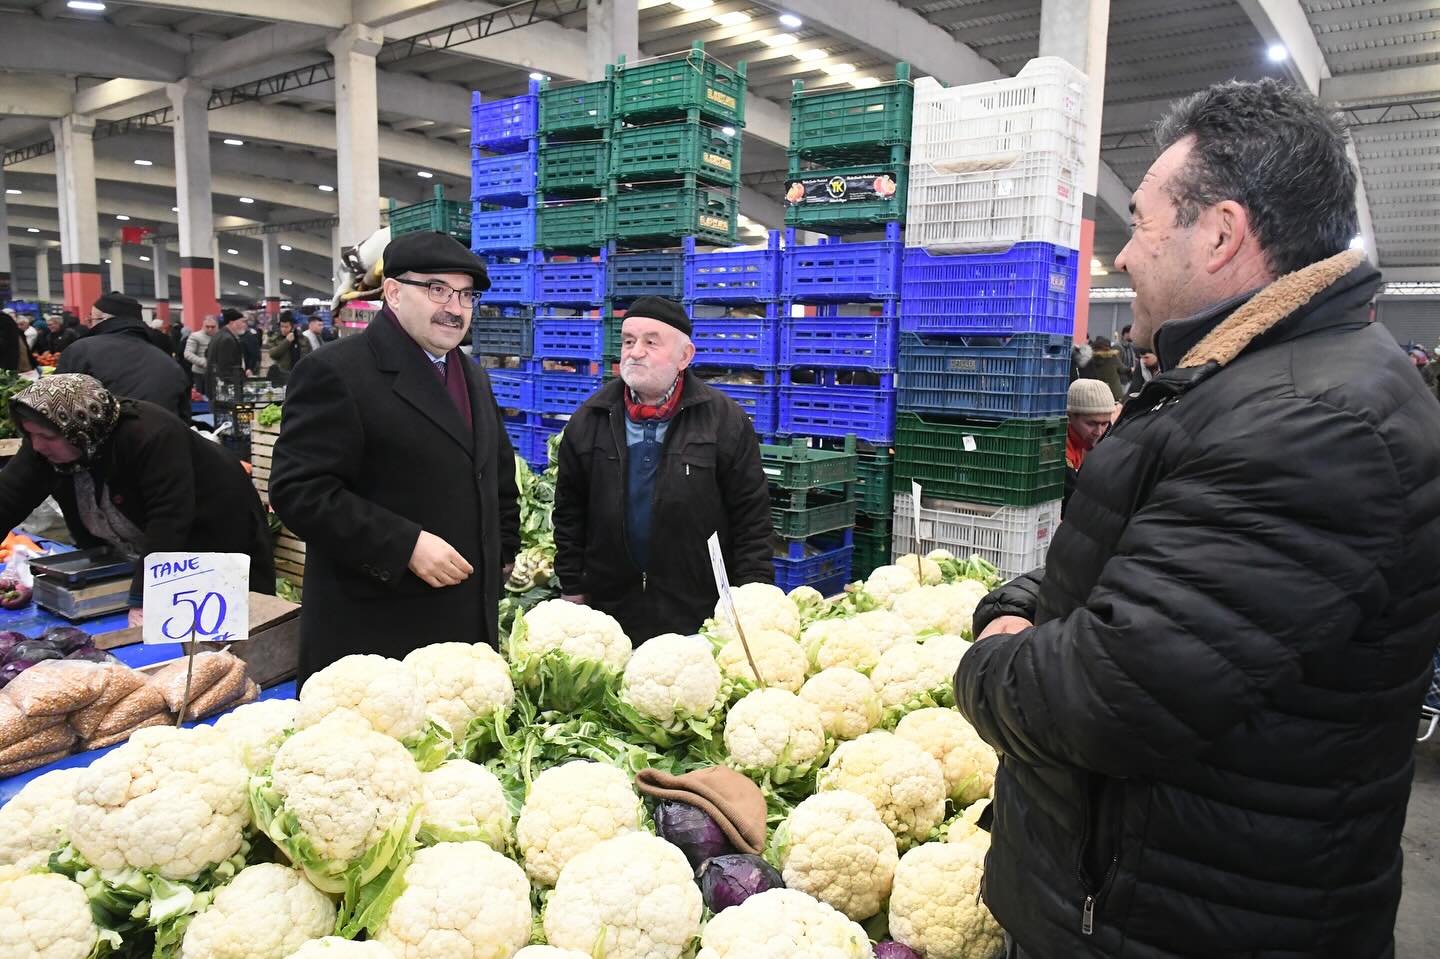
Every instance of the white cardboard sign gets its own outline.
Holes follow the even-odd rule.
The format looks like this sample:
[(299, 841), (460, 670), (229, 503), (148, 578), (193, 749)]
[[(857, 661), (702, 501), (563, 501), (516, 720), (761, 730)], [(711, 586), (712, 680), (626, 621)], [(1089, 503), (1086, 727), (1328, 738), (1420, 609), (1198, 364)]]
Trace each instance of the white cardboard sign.
[(718, 538), (718, 533), (712, 533), (707, 542), (712, 571), (720, 600), (721, 609), (732, 628), (738, 628), (738, 616), (734, 605), (722, 550)]
[(148, 554), (144, 559), (143, 642), (147, 644), (186, 642), (234, 642), (248, 639), (248, 615), (250, 556), (242, 553), (165, 552)]

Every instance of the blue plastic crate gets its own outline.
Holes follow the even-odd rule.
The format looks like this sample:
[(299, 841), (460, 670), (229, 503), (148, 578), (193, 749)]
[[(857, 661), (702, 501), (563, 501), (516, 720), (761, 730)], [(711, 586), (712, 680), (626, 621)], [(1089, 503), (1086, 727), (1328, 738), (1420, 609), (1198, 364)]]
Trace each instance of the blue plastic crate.
[(526, 371), (506, 369), (492, 369), (486, 371), (490, 379), (492, 392), (499, 408), (527, 412), (534, 406), (534, 374)]
[(694, 238), (685, 238), (685, 299), (696, 302), (714, 303), (775, 301), (780, 297), (783, 273), (780, 231), (770, 231), (766, 250), (740, 250), (711, 253), (696, 253)]
[(602, 376), (598, 374), (558, 371), (543, 371), (536, 374), (535, 406), (536, 412), (569, 416), (592, 395), (602, 387)]
[(607, 295), (610, 300), (626, 301), (652, 295), (678, 300), (684, 296), (685, 262), (683, 254), (676, 251), (611, 255), (608, 260)]
[(506, 310), (504, 315), (494, 316), (481, 314), (482, 306), (477, 305), (471, 328), (472, 350), (475, 355), (530, 357), (532, 348), (533, 320), (528, 310)]
[(555, 316), (537, 316), (534, 322), (534, 342), (533, 355), (538, 359), (579, 360), (598, 362), (602, 359), (604, 351), (604, 320), (593, 317)]
[(844, 545), (836, 545), (808, 557), (804, 556), (804, 544), (799, 542), (790, 543), (790, 557), (772, 557), (776, 576), (775, 585), (787, 592), (803, 585), (810, 585), (826, 596), (839, 594), (850, 579), (854, 548), (851, 537), (848, 533), (842, 541)]
[(752, 420), (756, 433), (762, 436), (771, 436), (776, 432), (778, 425), (778, 390), (771, 374), (766, 384), (734, 384), (710, 383), (710, 385), (733, 399)]
[(475, 210), (471, 216), (471, 249), (479, 255), (510, 251), (529, 251), (536, 246), (536, 212), (532, 207), (519, 209)]
[(778, 365), (780, 320), (773, 306), (768, 317), (707, 317), (691, 315), (692, 329), (691, 339), (696, 351), (694, 362), (696, 366), (725, 367), (751, 369), (773, 369)]
[(787, 316), (782, 323), (780, 365), (785, 367), (804, 366), (868, 370), (883, 372), (896, 370), (898, 335), (898, 311), (892, 299), (878, 316), (841, 315), (835, 307), (821, 308), (816, 316)]
[(534, 254), (525, 256), (487, 256), (487, 272), (491, 287), (477, 298), (482, 305), (523, 305), (535, 302), (535, 271)]
[(1025, 242), (1003, 252), (936, 256), (919, 247), (904, 250), (902, 277), (901, 332), (910, 333), (965, 335), (975, 334), (1006, 335), (1021, 333), (1046, 333), (1066, 335), (1073, 334), (1079, 258), (1077, 251), (1047, 243)]
[(590, 306), (600, 305), (606, 299), (606, 259), (603, 250), (599, 257), (545, 262), (538, 265), (535, 293), (535, 302), (543, 304)]
[(505, 419), (504, 426), (506, 433), (510, 440), (515, 455), (526, 461), (531, 469), (538, 472), (544, 469), (545, 465), (544, 459), (545, 449), (541, 446), (541, 459), (538, 465), (534, 458), (535, 442), (535, 427), (530, 424), (528, 416), (515, 419)]
[(471, 146), (495, 153), (511, 153), (526, 150), (529, 141), (538, 134), (538, 83), (532, 81), (529, 94), (493, 101), (485, 102), (478, 92), (472, 93), (472, 129)]
[(538, 157), (533, 139), (528, 149), (520, 153), (485, 156), (474, 150), (472, 161), (472, 201), (511, 206), (528, 205), (528, 199), (537, 189)]
[(1059, 335), (1023, 334), (1002, 341), (981, 337), (950, 339), (904, 334), (901, 343), (897, 399), (898, 411), (1002, 419), (1055, 417), (1065, 415), (1071, 355), (1071, 338)]
[(816, 383), (797, 383), (792, 380), (796, 371), (786, 370), (781, 373), (779, 435), (842, 437), (853, 433), (858, 439), (873, 443), (887, 445), (894, 441), (896, 401), (893, 374), (878, 374), (879, 385), (857, 385), (841, 382), (844, 377), (833, 370), (816, 370)]
[(886, 240), (850, 243), (842, 242), (840, 237), (829, 238), (816, 245), (795, 246), (793, 230), (787, 231), (784, 258), (782, 297), (801, 302), (870, 302), (898, 298), (901, 290), (901, 255), (903, 248), (899, 223), (886, 224)]

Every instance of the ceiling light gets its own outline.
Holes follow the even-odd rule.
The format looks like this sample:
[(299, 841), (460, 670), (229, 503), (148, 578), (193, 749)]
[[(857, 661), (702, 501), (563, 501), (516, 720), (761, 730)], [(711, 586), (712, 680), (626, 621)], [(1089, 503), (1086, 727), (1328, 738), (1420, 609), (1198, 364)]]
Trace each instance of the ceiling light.
[(429, 171), (418, 171), (417, 174), (418, 177), (428, 179), (433, 178), (434, 174)]
[(226, 138), (222, 141), (225, 145), (234, 146), (244, 146), (245, 141), (241, 139), (231, 138)]
[(143, 255), (138, 258), (142, 262), (150, 262), (151, 258), (148, 256)]
[(1358, 236), (1353, 237), (1349, 243), (1349, 248), (1353, 250), (1363, 250), (1365, 246), (1364, 236), (1356, 235)]
[(102, 2), (93, 2), (93, 0), (70, 0), (67, 4), (68, 8), (75, 10), (91, 12), (103, 12), (106, 8), (106, 4)]
[(322, 184), (318, 185), (318, 189), (323, 192), (335, 192), (335, 187), (330, 185)]
[(22, 191), (18, 189), (11, 188), (7, 188), (5, 192), (8, 195), (21, 195)]
[(855, 72), (856, 68), (852, 63), (844, 62), (846, 63), (836, 63), (827, 65), (822, 68), (825, 73), (832, 76), (843, 76)]
[(791, 55), (797, 60), (803, 62), (811, 62), (825, 58), (829, 55), (826, 50), (815, 48), (809, 48), (800, 50), (792, 51)]
[(115, 219), (122, 221), (128, 221), (131, 219), (128, 215), (120, 214), (115, 216)]
[(737, 133), (736, 128), (730, 126), (726, 126), (722, 128), (722, 133), (727, 136), (733, 136)]
[(228, 255), (238, 255), (238, 250), (233, 248), (225, 250)]
[(783, 47), (795, 44), (799, 39), (795, 35), (788, 33), (775, 33), (762, 38), (762, 42), (766, 45), (775, 48)]
[(255, 203), (255, 199), (248, 197), (242, 197), (244, 196), (238, 198), (238, 201), (243, 204), (251, 204)]
[(104, 264), (108, 265), (112, 264), (112, 260), (107, 258), (108, 259), (104, 259)]
[(868, 89), (878, 87), (881, 82), (878, 78), (866, 76), (850, 79), (851, 85), (858, 89)]
[(1267, 52), (1268, 59), (1274, 62), (1282, 62), (1288, 59), (1289, 54), (1287, 48), (1282, 44), (1277, 43), (1269, 46)]
[(291, 280), (287, 279), (282, 279), (282, 284), (287, 285), (293, 285)]
[(37, 234), (41, 232), (38, 228), (27, 228), (27, 232)]
[(713, 16), (710, 19), (714, 22), (723, 26), (738, 26), (750, 22), (751, 18), (747, 13), (738, 12), (729, 12)]
[(248, 281), (243, 279), (237, 281), (239, 286), (246, 287), (250, 285)]
[(713, 6), (713, 0), (671, 0), (672, 5), (680, 9), (693, 12), (706, 9)]
[(287, 244), (281, 244), (278, 248), (282, 251), (292, 251), (293, 247)]
[(149, 160), (143, 159), (137, 159), (133, 161), (134, 165), (145, 167), (153, 166), (153, 162)]
[(782, 14), (779, 18), (780, 23), (785, 26), (792, 29), (799, 29), (803, 24), (801, 18), (792, 14)]

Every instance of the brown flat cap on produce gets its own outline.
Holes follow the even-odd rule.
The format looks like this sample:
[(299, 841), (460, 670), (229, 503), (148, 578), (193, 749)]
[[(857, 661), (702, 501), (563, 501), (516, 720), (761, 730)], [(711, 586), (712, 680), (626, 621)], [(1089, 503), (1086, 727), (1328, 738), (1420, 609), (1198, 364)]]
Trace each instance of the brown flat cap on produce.
[(679, 801), (697, 807), (712, 817), (738, 851), (757, 855), (763, 852), (766, 842), (766, 803), (760, 788), (744, 775), (725, 767), (715, 766), (701, 769), (677, 776), (652, 768), (640, 770), (635, 777), (639, 791), (655, 798)]

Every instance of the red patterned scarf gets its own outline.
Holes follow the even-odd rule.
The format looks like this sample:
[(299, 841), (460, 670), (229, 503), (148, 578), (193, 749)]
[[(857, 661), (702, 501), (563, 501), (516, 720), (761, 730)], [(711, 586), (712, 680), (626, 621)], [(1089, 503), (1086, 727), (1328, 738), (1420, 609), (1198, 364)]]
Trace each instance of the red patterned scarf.
[(628, 417), (633, 422), (666, 422), (673, 418), (679, 407), (683, 390), (684, 375), (681, 373), (662, 402), (656, 405), (648, 405), (639, 402), (628, 385), (624, 387), (624, 399)]

